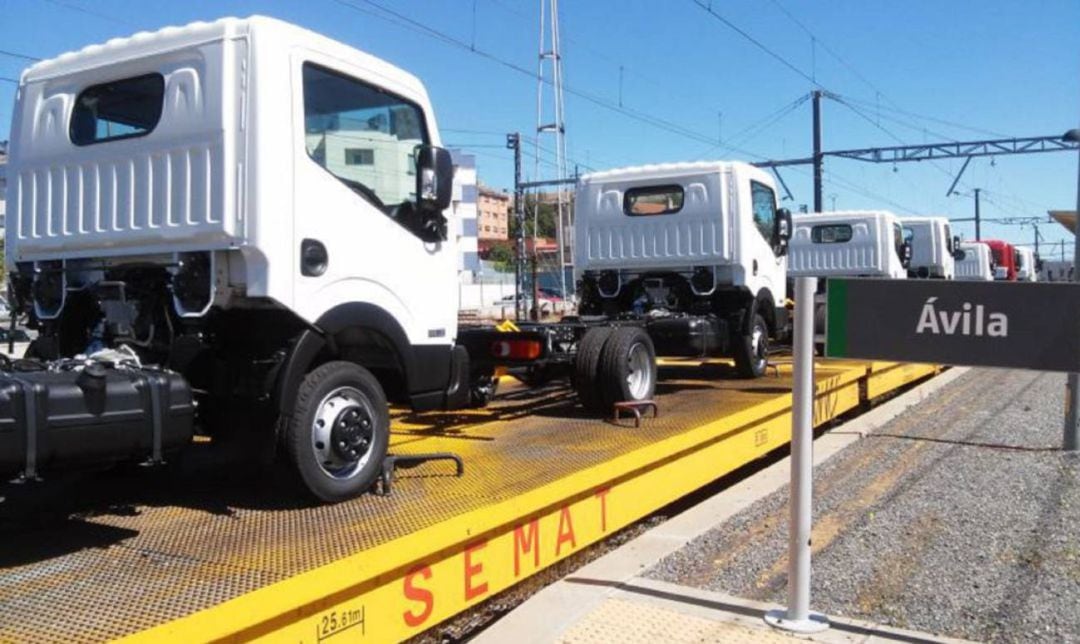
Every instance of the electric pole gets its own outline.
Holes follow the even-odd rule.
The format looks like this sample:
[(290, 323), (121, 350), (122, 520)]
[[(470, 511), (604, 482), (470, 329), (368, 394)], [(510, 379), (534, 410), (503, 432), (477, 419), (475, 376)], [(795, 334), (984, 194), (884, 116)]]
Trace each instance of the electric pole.
[(821, 129), (821, 99), (823, 94), (822, 90), (812, 90), (813, 121), (813, 171), (814, 193), (814, 213), (823, 213), (823, 161)]
[(981, 188), (974, 188), (974, 199), (975, 209), (974, 213), (975, 231), (975, 241), (981, 241), (981, 234), (980, 203), (980, 196)]
[(514, 214), (517, 227), (515, 238), (516, 251), (515, 256), (515, 321), (521, 321), (522, 315), (524, 288), (524, 275), (523, 264), (525, 256), (525, 221), (523, 203), (523, 191), (521, 185), (521, 149), (519, 133), (511, 133), (506, 135), (506, 147), (514, 151)]

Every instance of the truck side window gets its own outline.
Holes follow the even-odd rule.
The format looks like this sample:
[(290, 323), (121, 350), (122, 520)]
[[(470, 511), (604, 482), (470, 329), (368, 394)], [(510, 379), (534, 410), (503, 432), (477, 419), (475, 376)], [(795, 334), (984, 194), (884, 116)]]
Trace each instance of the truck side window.
[(754, 223), (766, 241), (772, 240), (774, 232), (776, 209), (775, 193), (770, 187), (755, 181), (751, 181), (751, 192)]
[(303, 63), (303, 76), (305, 143), (309, 157), (387, 215), (394, 216), (403, 204), (411, 204), (415, 199), (416, 182), (414, 150), (428, 141), (423, 112), (416, 104), (382, 89), (311, 63)]
[(903, 229), (899, 223), (894, 223), (893, 225), (894, 249), (899, 259), (904, 259), (903, 246), (905, 242)]
[(683, 206), (685, 196), (683, 188), (678, 185), (664, 185), (629, 188), (624, 195), (624, 212), (631, 216), (643, 216), (660, 215), (677, 213)]
[(850, 241), (853, 237), (853, 230), (851, 226), (847, 224), (832, 224), (828, 225), (820, 225), (812, 227), (811, 232), (811, 239), (812, 243), (824, 244), (833, 243), (845, 243)]
[(161, 74), (154, 73), (141, 76), (113, 81), (88, 87), (81, 92), (76, 99), (69, 127), (69, 135), (73, 144), (81, 146), (113, 140), (142, 136), (151, 132), (159, 122), (163, 110), (164, 80)]

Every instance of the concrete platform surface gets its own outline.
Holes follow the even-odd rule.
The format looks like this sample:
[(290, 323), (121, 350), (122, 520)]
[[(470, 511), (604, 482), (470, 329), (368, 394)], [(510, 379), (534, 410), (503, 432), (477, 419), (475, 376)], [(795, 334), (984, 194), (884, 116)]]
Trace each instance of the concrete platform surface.
[[(642, 576), (658, 562), (665, 561), (705, 535), (784, 488), (789, 478), (788, 459), (784, 459), (688, 510), (540, 592), (473, 640), (483, 644), (511, 641), (520, 644), (560, 641), (565, 642), (721, 642), (790, 640), (789, 635), (770, 629), (762, 619), (766, 611), (780, 607), (778, 603), (741, 598), (715, 589), (703, 589)], [(952, 369), (816, 439), (814, 464), (818, 466), (927, 401), (966, 376), (968, 369)], [(855, 619), (830, 616), (833, 628), (811, 639), (824, 642), (902, 641), (906, 642), (959, 641)], [(752, 545), (755, 534), (741, 534), (744, 543)]]

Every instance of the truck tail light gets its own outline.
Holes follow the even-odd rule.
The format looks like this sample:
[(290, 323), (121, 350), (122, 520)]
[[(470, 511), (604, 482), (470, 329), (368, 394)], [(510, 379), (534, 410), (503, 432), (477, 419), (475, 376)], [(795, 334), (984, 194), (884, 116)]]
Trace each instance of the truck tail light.
[(498, 340), (493, 342), (491, 347), (492, 355), (496, 358), (512, 360), (532, 360), (540, 357), (542, 350), (540, 342), (536, 340), (528, 339), (509, 339), (507, 340)]

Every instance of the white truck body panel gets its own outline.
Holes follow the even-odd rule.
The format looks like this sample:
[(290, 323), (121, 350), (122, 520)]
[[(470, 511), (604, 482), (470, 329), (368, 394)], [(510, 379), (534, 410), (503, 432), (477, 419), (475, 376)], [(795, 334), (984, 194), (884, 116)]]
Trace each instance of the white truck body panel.
[(964, 253), (964, 258), (955, 262), (955, 279), (971, 281), (994, 281), (994, 275), (992, 267), (992, 255), (988, 245), (977, 242), (962, 242), (959, 249)]
[[(257, 16), (166, 28), (85, 48), (33, 66), (23, 73), (13, 120), (8, 193), (7, 262), (134, 257), (190, 250), (228, 250), (229, 276), (248, 298), (269, 298), (311, 323), (339, 303), (367, 302), (382, 308), (399, 322), (412, 344), (451, 344), (456, 336), (455, 269), (455, 240), (427, 244), (337, 179), (307, 153), (302, 68), (306, 62), (394, 94), (420, 108), (429, 144), (440, 145), (434, 112), (422, 83), (412, 75), (370, 55), (314, 33), (277, 20)], [(68, 128), (76, 98), (86, 87), (147, 74), (161, 74), (165, 81), (164, 105), (159, 123), (146, 135), (77, 146), (71, 141)], [(329, 254), (328, 270), (318, 277), (301, 276), (299, 246), (308, 237), (322, 241)]]
[[(241, 175), (225, 169), (243, 168), (247, 150), (242, 135), (243, 68), (247, 63), (247, 25), (239, 21), (225, 20), (118, 39), (34, 65), (23, 74), (18, 111), (13, 115), (8, 248), (13, 261), (85, 256), (96, 252), (142, 254), (162, 249), (225, 248), (244, 239), (244, 217), (239, 196)], [(153, 71), (164, 76), (165, 90), (162, 116), (152, 135), (83, 146), (73, 144), (69, 136), (70, 117), (77, 94), (86, 87)]]
[(1035, 267), (1035, 257), (1033, 248), (1017, 246), (1016, 251), (1018, 260), (1017, 267), (1017, 281), (1037, 281), (1038, 277)]
[(912, 258), (908, 269), (910, 274), (922, 277), (953, 279), (955, 275), (955, 260), (952, 254), (952, 233), (946, 217), (903, 217), (900, 222), (910, 234), (912, 249)]
[(788, 265), (788, 277), (878, 277), (902, 280), (908, 276), (898, 249), (903, 241), (899, 218), (889, 211), (843, 211), (823, 213), (809, 213), (793, 215), (793, 233), (789, 244)]
[[(717, 161), (650, 165), (618, 169), (585, 175), (578, 182), (575, 206), (575, 274), (608, 269), (685, 271), (700, 266), (715, 266), (721, 283), (747, 288), (755, 294), (767, 287), (778, 304), (786, 298), (786, 259), (775, 255), (769, 241), (755, 226), (750, 217), (733, 216), (751, 209), (751, 180), (763, 185), (776, 193), (772, 177), (764, 171), (745, 163)], [(628, 216), (624, 209), (624, 197), (629, 189), (665, 185), (681, 185), (685, 196), (682, 206), (676, 213), (646, 216)]]

